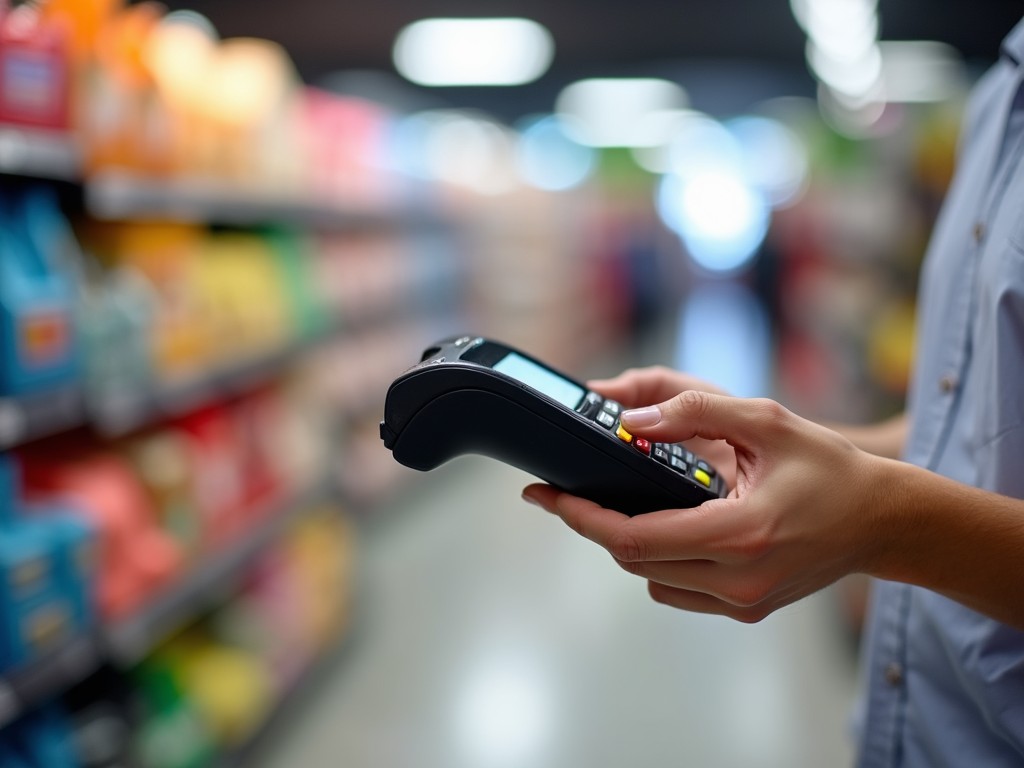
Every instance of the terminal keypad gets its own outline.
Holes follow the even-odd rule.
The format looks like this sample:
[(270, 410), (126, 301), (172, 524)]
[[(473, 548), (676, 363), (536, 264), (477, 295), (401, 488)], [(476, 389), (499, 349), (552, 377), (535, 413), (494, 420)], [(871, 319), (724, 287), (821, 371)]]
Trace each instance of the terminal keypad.
[(589, 392), (578, 407), (577, 412), (584, 417), (596, 423), (609, 432), (610, 435), (625, 443), (630, 444), (638, 451), (688, 477), (707, 488), (711, 487), (715, 478), (715, 471), (710, 465), (679, 444), (652, 443), (642, 438), (636, 438), (624, 428), (619, 418), (623, 410), (622, 405), (613, 400), (601, 398), (597, 393)]

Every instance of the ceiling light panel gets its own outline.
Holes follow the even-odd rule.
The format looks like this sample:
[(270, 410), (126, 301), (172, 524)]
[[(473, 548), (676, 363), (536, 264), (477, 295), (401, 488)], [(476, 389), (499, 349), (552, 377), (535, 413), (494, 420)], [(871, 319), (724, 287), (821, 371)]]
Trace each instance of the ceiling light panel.
[(393, 49), (394, 64), (402, 76), (415, 83), (426, 86), (513, 86), (532, 82), (544, 74), (551, 64), (554, 53), (554, 40), (546, 28), (534, 21), (522, 18), (433, 18), (418, 21), (404, 28), (397, 37)]

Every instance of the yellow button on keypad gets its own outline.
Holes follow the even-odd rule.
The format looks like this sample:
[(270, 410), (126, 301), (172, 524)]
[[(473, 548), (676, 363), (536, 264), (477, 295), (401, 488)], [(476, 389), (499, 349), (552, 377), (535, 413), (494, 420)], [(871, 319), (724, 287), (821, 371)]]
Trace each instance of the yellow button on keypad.
[(623, 442), (629, 443), (633, 440), (633, 436), (623, 428), (624, 427), (620, 424), (617, 429), (616, 434)]
[(706, 487), (710, 487), (711, 482), (711, 478), (708, 473), (701, 469), (695, 469), (693, 472), (693, 476), (695, 480), (696, 480)]

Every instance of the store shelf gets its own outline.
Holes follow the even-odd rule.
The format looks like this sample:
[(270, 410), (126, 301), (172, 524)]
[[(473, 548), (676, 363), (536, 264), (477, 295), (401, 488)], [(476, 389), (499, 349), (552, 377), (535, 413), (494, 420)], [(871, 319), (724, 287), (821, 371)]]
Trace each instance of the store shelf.
[(100, 434), (109, 437), (121, 436), (164, 419), (184, 414), (200, 407), (248, 392), (273, 379), (309, 349), (317, 340), (298, 342), (250, 360), (232, 365), (222, 370), (186, 381), (149, 390), (111, 392), (93, 399), (88, 406), (88, 419)]
[(299, 494), (287, 502), (275, 505), (255, 528), (221, 552), (215, 554), (134, 616), (73, 640), (26, 666), (9, 671), (0, 677), (0, 729), (86, 678), (109, 660), (121, 666), (129, 666), (141, 660), (169, 635), (186, 624), (219, 599), (231, 593), (252, 559), (276, 540), (292, 523), (330, 495), (325, 484)]
[(183, 576), (182, 580), (157, 597), (136, 614), (106, 627), (102, 632), (102, 643), (106, 656), (119, 666), (128, 667), (140, 661), (162, 641), (234, 591), (247, 566), (291, 525), (319, 503), (331, 496), (325, 484), (307, 490), (282, 503), (272, 505), (254, 528), (219, 552), (210, 555)]
[(30, 441), (80, 427), (85, 423), (85, 409), (81, 393), (77, 387), (66, 387), (56, 390), (19, 397), (0, 397), (0, 450), (5, 450)]
[(23, 668), (15, 669), (0, 678), (0, 729), (84, 679), (100, 667), (101, 659), (100, 646), (93, 636), (85, 636), (72, 641)]
[(117, 437), (213, 403), (244, 394), (274, 379), (315, 346), (338, 336), (341, 328), (331, 327), (318, 337), (295, 343), (257, 357), (187, 381), (150, 389), (144, 388), (103, 393), (88, 400), (76, 385), (20, 397), (0, 397), (0, 450), (6, 450), (59, 433), (90, 426), (103, 436)]
[(61, 181), (74, 181), (80, 178), (81, 170), (80, 150), (70, 135), (62, 132), (39, 129), (2, 126), (0, 130), (0, 173)]
[(105, 220), (159, 219), (202, 224), (216, 224), (243, 227), (274, 224), (321, 230), (374, 228), (399, 224), (419, 226), (444, 226), (447, 222), (442, 215), (424, 206), (377, 206), (320, 202), (265, 189), (250, 189), (238, 184), (228, 184), (218, 181), (143, 178), (120, 172), (104, 172), (89, 179), (85, 187), (86, 206), (92, 216)]

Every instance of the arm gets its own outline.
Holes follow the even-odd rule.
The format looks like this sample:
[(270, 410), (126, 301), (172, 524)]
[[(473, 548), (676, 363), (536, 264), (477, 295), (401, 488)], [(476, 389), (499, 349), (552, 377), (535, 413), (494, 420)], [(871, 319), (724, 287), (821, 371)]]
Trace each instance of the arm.
[(892, 490), (883, 506), (883, 518), (891, 523), (891, 535), (870, 572), (882, 578), (916, 584), (931, 589), (1005, 623), (1024, 629), (1024, 569), (1024, 501), (970, 487), (911, 465), (898, 462), (879, 460), (879, 472)]
[(1019, 568), (1024, 549), (1024, 502), (966, 487), (921, 469), (863, 451), (840, 433), (800, 418), (773, 401), (732, 398), (696, 391), (687, 391), (659, 405), (629, 412), (622, 417), (630, 431), (653, 440), (685, 440), (698, 436), (706, 440), (723, 441), (735, 451), (735, 482), (729, 496), (690, 510), (665, 510), (630, 518), (540, 484), (526, 488), (525, 498), (559, 515), (570, 527), (608, 549), (623, 568), (647, 579), (654, 599), (682, 609), (726, 615), (752, 623), (850, 573), (864, 573), (928, 587), (1007, 623), (1024, 628), (1024, 569)]
[(826, 426), (841, 434), (862, 450), (886, 458), (897, 459), (901, 457), (908, 430), (908, 420), (905, 413), (900, 414), (880, 423), (869, 425), (826, 424)]

